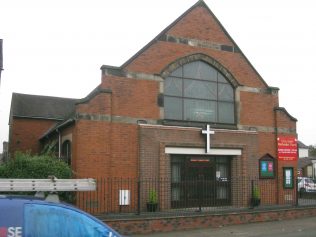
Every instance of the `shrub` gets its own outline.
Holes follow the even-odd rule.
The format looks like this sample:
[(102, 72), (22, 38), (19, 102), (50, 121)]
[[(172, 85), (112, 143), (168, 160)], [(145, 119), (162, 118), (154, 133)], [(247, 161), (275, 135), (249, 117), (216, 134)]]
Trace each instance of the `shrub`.
[(253, 192), (252, 197), (256, 199), (259, 199), (260, 197), (260, 192), (259, 187), (255, 186), (253, 189)]
[(10, 160), (6, 163), (2, 164), (0, 167), (0, 177), (3, 178), (35, 178), (33, 179), (47, 178), (52, 175), (56, 176), (58, 178), (71, 178), (72, 172), (69, 166), (64, 162), (52, 156), (48, 155), (33, 156), (28, 153), (24, 153), (18, 152), (16, 154), (15, 159)]
[(150, 203), (154, 204), (158, 203), (158, 196), (156, 191), (152, 189), (152, 190), (149, 191), (149, 198), (148, 203)]
[[(17, 152), (14, 159), (12, 159), (5, 163), (0, 166), (0, 178), (9, 178), (32, 179), (46, 179), (50, 176), (54, 176), (60, 179), (67, 179), (72, 177), (72, 171), (70, 167), (66, 163), (51, 155), (46, 154), (33, 156), (29, 153), (25, 153)], [(73, 194), (66, 192), (60, 192), (59, 195), (62, 200), (69, 202), (73, 202)], [(21, 194), (32, 194), (30, 193), (18, 193)]]

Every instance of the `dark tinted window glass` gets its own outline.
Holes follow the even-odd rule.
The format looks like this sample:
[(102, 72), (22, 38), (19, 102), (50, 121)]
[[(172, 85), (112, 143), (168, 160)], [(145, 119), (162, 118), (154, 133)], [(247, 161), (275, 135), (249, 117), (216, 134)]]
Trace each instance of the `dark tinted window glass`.
[(201, 61), (188, 63), (176, 69), (170, 76), (165, 79), (164, 86), (164, 111), (166, 119), (190, 121), (207, 122), (226, 123), (231, 124), (235, 123), (234, 96), (234, 89), (224, 76), (213, 67)]
[(182, 112), (183, 114), (182, 105), (182, 99), (178, 98), (170, 97), (165, 97), (164, 102), (165, 114), (166, 112), (165, 116), (167, 119), (182, 120)]
[(183, 80), (179, 78), (172, 77), (168, 77), (165, 81), (165, 95), (180, 96), (182, 96), (182, 84)]
[(216, 100), (217, 96), (217, 84), (213, 82), (211, 82), (195, 80), (184, 79), (184, 97), (194, 98), (212, 100)]
[(172, 72), (170, 76), (178, 77), (182, 77), (182, 67), (178, 68), (174, 71)]
[(227, 83), (228, 83), (224, 76), (220, 73), (218, 73), (218, 82)]
[(218, 100), (223, 101), (234, 101), (234, 92), (232, 87), (228, 84), (223, 84), (219, 83), (218, 86)]
[(211, 67), (207, 64), (201, 61), (197, 61), (195, 62), (189, 63), (184, 65), (183, 68), (183, 77), (187, 78), (191, 78), (204, 80), (213, 81), (217, 81), (217, 71), (213, 68)]
[(218, 102), (218, 107), (219, 121), (220, 121), (224, 123), (234, 123), (234, 108), (233, 103)]
[(216, 120), (216, 102), (212, 101), (195, 100), (191, 99), (184, 99), (184, 120), (193, 121), (202, 121), (200, 122), (206, 121), (215, 122)]

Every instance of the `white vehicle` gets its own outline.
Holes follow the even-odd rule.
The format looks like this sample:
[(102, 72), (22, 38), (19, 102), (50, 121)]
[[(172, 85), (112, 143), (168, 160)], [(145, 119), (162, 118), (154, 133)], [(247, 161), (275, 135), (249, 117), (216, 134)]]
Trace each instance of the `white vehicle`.
[(301, 192), (316, 192), (316, 184), (311, 178), (305, 177), (298, 177), (298, 191)]

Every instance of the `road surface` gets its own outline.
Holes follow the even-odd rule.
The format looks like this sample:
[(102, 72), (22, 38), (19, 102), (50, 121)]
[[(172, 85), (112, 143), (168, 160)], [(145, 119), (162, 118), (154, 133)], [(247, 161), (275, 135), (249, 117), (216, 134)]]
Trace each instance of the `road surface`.
[(227, 226), (218, 228), (209, 228), (193, 230), (170, 232), (165, 232), (142, 235), (132, 235), (132, 237), (165, 237), (169, 236), (174, 237), (271, 237), (316, 237), (316, 217), (310, 217), (308, 218), (302, 218), (294, 220), (279, 221), (247, 224)]

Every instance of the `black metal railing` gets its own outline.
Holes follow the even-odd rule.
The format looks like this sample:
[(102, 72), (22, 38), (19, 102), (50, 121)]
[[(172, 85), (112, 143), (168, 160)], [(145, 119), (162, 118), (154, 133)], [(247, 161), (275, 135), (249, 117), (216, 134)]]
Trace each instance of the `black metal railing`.
[[(316, 205), (316, 193), (308, 192), (297, 192), (298, 188), (288, 189), (278, 188), (279, 183), (274, 179), (264, 179), (244, 177), (237, 177), (232, 179), (222, 178), (211, 180), (195, 179), (180, 181), (173, 181), (169, 179), (146, 179), (140, 180), (136, 179), (114, 178), (97, 178), (97, 190), (92, 192), (77, 192), (75, 204), (82, 209), (94, 214), (114, 214), (131, 213), (140, 214), (157, 212), (158, 213), (168, 213), (179, 214), (196, 212), (219, 211), (236, 211), (244, 209), (256, 208), (294, 206), (298, 206)], [(149, 205), (151, 199), (151, 204), (157, 203), (155, 207)]]
[(61, 197), (63, 201), (70, 202), (82, 209), (93, 214), (112, 215), (119, 215), (127, 213), (137, 214), (164, 215), (172, 214), (172, 215), (197, 213), (202, 212), (210, 212), (239, 211), (251, 208), (271, 208), (305, 206), (316, 206), (316, 186), (303, 188), (302, 184), (296, 180), (294, 187), (289, 189), (284, 189), (282, 181), (275, 179), (260, 179), (256, 177), (235, 177), (230, 179), (226, 178), (216, 178), (211, 180), (199, 178), (184, 180), (156, 179), (116, 178), (96, 178), (97, 183), (97, 187), (96, 191), (69, 193), (65, 192), (61, 193)]

